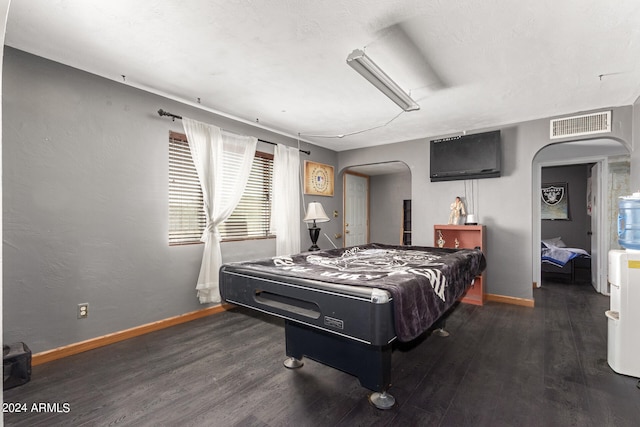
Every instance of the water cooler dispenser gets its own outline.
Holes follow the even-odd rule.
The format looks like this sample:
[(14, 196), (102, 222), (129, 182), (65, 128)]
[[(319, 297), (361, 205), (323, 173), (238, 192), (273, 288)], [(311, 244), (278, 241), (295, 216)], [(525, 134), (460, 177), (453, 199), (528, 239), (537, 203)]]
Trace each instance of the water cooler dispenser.
[(609, 254), (610, 309), (606, 313), (608, 320), (608, 363), (615, 372), (622, 374), (640, 378), (640, 251), (630, 250), (611, 250)]
[(640, 378), (640, 193), (635, 193), (631, 196), (623, 197), (619, 202), (618, 235), (620, 244), (625, 250), (610, 250), (608, 260), (608, 277), (610, 285), (610, 310), (606, 311), (606, 316), (608, 320), (608, 363), (615, 372), (622, 374)]

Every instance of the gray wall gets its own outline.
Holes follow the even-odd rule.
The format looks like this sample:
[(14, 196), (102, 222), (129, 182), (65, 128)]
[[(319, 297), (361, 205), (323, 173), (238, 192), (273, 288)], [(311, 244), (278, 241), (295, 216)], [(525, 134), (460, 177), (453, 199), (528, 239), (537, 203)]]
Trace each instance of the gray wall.
[[(533, 218), (532, 196), (534, 192), (532, 162), (537, 152), (549, 143), (549, 119), (541, 119), (501, 127), (502, 135), (503, 177), (476, 180), (477, 208), (476, 213), (479, 223), (487, 225), (487, 293), (529, 299), (533, 298), (533, 260), (539, 258), (532, 255)], [(361, 149), (339, 152), (339, 170), (358, 165), (376, 163), (384, 161), (404, 161), (411, 169), (412, 183), (413, 245), (433, 245), (433, 225), (448, 222), (449, 205), (456, 195), (464, 194), (464, 181), (455, 181), (431, 183), (429, 177), (429, 140), (452, 135), (435, 135), (421, 139)], [(633, 107), (613, 107), (613, 131), (610, 137), (630, 144), (633, 118)], [(468, 133), (495, 130), (493, 129), (468, 130)]]
[(542, 168), (542, 183), (567, 183), (569, 211), (569, 220), (542, 220), (541, 227), (541, 233), (542, 239), (561, 237), (568, 247), (581, 248), (591, 252), (591, 237), (587, 234), (591, 229), (591, 218), (587, 213), (587, 183), (591, 165), (586, 164), (549, 167)]
[[(5, 48), (3, 79), (3, 160), (4, 342), (25, 341), (35, 353), (204, 308), (197, 301), (195, 287), (202, 255), (202, 244), (168, 247), (168, 130), (183, 132), (181, 122), (159, 117), (156, 112), (160, 108), (219, 126), (228, 130), (294, 146), (297, 141), (260, 128), (239, 122), (9, 48)], [(222, 243), (223, 262), (275, 255), (275, 240)], [(337, 166), (337, 153), (304, 143), (301, 147), (313, 153), (303, 158)], [(342, 186), (337, 184), (335, 197), (319, 197), (328, 213), (342, 210)], [(89, 319), (76, 320), (76, 305), (84, 302), (90, 302)], [(341, 218), (322, 225), (323, 230), (332, 235), (341, 231)], [(311, 245), (306, 226), (301, 222), (303, 249)], [(262, 151), (272, 150), (272, 145), (258, 144)], [(320, 239), (320, 247), (330, 247), (329, 243)]]
[(411, 175), (407, 168), (407, 173), (397, 173), (370, 176), (370, 242), (390, 244), (401, 244), (401, 234), (403, 206), (403, 200), (407, 199), (411, 199)]
[[(194, 287), (202, 255), (202, 246), (167, 247), (167, 216), (168, 130), (182, 132), (181, 122), (158, 117), (156, 111), (161, 108), (234, 131), (294, 146), (295, 140), (127, 86), (5, 47), (3, 78), (3, 258), (4, 342), (26, 341), (35, 353), (199, 309)], [(532, 298), (532, 160), (539, 149), (548, 144), (548, 119), (502, 127), (504, 177), (477, 181), (477, 217), (488, 228), (488, 293), (525, 298)], [(433, 225), (447, 221), (451, 199), (463, 192), (463, 182), (430, 183), (428, 175), (428, 140), (448, 135), (434, 135), (422, 139), (338, 153), (302, 143), (313, 152), (307, 159), (336, 166), (335, 197), (312, 197), (322, 202), (332, 220), (321, 227), (330, 236), (342, 232), (342, 172), (346, 167), (397, 160), (410, 165), (413, 220), (413, 244), (432, 245)], [(224, 262), (273, 255), (275, 244), (271, 239), (222, 244)], [(613, 137), (631, 145), (631, 128), (640, 129), (640, 108), (614, 107)], [(639, 188), (640, 158), (635, 150), (631, 160), (631, 188)], [(76, 320), (76, 304), (90, 302), (90, 318)], [(303, 249), (310, 245), (305, 226), (301, 224)], [(331, 247), (323, 235), (318, 243), (324, 248)]]

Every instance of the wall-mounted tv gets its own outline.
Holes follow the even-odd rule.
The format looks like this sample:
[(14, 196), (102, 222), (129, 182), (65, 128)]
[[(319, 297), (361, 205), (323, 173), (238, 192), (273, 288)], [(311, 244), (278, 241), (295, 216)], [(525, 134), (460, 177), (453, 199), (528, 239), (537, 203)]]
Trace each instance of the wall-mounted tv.
[(500, 130), (489, 132), (445, 138), (430, 141), (430, 174), (431, 182), (472, 179), (492, 178), (501, 176), (501, 137)]

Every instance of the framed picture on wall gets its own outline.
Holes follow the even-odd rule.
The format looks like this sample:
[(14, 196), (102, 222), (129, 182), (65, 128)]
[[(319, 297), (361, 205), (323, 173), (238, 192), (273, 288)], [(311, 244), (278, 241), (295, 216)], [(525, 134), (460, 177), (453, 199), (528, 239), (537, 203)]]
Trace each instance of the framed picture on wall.
[(541, 193), (541, 197), (542, 201), (541, 206), (541, 219), (546, 220), (569, 220), (568, 188), (568, 184), (566, 183), (552, 183), (542, 184)]
[(304, 161), (304, 194), (326, 196), (334, 196), (334, 168), (332, 166), (311, 161)]

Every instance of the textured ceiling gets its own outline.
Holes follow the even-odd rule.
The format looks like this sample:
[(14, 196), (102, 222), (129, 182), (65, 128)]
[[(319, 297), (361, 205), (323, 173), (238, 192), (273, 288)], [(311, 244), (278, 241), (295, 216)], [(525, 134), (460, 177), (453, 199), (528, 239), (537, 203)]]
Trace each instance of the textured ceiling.
[[(14, 0), (10, 6), (5, 44), (77, 68), (252, 123), (335, 150), (341, 150), (492, 127), (528, 120), (632, 103), (640, 96), (640, 1), (545, 0), (527, 1), (499, 0), (467, 1), (391, 0), (309, 1), (283, 0), (202, 0), (160, 1)], [(360, 47), (422, 106), (419, 111), (405, 113), (346, 64), (349, 52)]]

